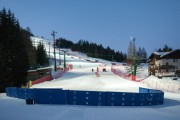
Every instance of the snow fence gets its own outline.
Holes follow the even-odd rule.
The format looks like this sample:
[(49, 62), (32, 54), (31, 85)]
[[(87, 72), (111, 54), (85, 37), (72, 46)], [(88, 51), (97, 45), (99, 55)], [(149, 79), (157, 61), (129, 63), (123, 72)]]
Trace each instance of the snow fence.
[[(111, 73), (112, 72), (116, 75), (123, 78), (128, 80), (132, 80), (137, 82), (140, 82), (147, 78), (148, 77), (144, 78), (139, 78), (137, 81), (137, 75), (134, 79), (133, 77), (130, 73), (125, 73), (121, 71), (116, 68), (115, 69), (112, 65), (111, 69)], [(117, 66), (117, 65), (116, 64), (116, 66)], [(133, 79), (132, 79), (132, 78), (133, 78)]]
[(61, 104), (66, 105), (64, 104), (75, 105), (81, 105), (100, 106), (143, 106), (160, 105), (164, 103), (164, 92), (157, 90), (143, 88), (139, 88), (139, 93), (116, 92), (112, 92), (92, 91), (82, 91), (72, 90), (52, 89), (35, 89), (21, 88), (9, 87), (7, 88), (6, 89), (6, 95), (10, 97), (13, 97), (21, 99), (25, 99), (27, 104), (27, 101), (31, 101), (31, 104)]
[(69, 71), (72, 70), (73, 66), (72, 64), (68, 64), (66, 68), (65, 67), (63, 71), (58, 71), (51, 73), (51, 75), (46, 76), (33, 81), (30, 82), (32, 82), (30, 86), (36, 84), (43, 83), (41, 82), (49, 81), (53, 79), (56, 79), (62, 76), (64, 73)]

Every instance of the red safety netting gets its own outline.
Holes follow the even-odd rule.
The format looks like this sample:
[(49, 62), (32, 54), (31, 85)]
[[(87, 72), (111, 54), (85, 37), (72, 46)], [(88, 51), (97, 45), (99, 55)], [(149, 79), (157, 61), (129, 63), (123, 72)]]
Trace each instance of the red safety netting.
[(43, 82), (52, 80), (52, 79), (51, 75), (50, 75), (43, 77), (34, 81), (32, 81), (32, 85), (42, 83)]
[(73, 66), (72, 64), (68, 64), (66, 68), (65, 67), (64, 71), (58, 71), (53, 74), (54, 75), (49, 75), (36, 80), (32, 81), (32, 85), (41, 83), (47, 81), (49, 81), (53, 79), (56, 79), (62, 76), (64, 73), (69, 71), (72, 70)]

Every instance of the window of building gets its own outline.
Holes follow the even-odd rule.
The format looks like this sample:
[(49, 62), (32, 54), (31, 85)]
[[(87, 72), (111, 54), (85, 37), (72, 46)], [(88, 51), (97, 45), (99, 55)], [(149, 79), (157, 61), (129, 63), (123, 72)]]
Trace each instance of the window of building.
[(173, 62), (176, 63), (178, 62), (178, 59), (173, 59)]
[(178, 66), (175, 66), (176, 71), (178, 68)]

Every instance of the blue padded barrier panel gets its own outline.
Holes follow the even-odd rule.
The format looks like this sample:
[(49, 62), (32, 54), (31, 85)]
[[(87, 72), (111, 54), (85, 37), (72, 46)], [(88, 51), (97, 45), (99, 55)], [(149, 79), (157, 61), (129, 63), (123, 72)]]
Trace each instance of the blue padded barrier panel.
[(69, 90), (69, 101), (68, 103), (72, 105), (88, 105), (101, 106), (105, 106), (106, 104), (106, 92), (102, 92), (88, 91), (77, 91)]
[(152, 101), (152, 105), (159, 105), (164, 103), (164, 94), (162, 93), (154, 93), (152, 99), (151, 103)]
[(35, 103), (40, 104), (67, 104), (67, 100), (68, 92), (67, 90), (57, 89), (35, 89), (35, 93), (36, 97), (35, 99)]
[(12, 96), (16, 98), (18, 98), (17, 88), (13, 87), (15, 88), (12, 88), (10, 89), (11, 95)]
[(139, 99), (141, 98), (141, 94), (137, 93), (133, 93), (119, 92), (107, 92), (107, 105), (110, 106), (140, 106), (143, 102)]
[(68, 90), (64, 90), (60, 89), (56, 90), (52, 89), (51, 94), (51, 104), (67, 104), (68, 98)]
[(137, 93), (117, 92), (113, 92), (83, 91), (64, 90), (60, 89), (34, 89), (22, 88), (8, 87), (7, 89), (6, 87), (6, 92), (7, 96), (12, 97), (23, 99), (34, 100), (34, 103), (41, 104), (66, 104), (79, 105), (83, 105), (106, 106), (104, 105), (113, 106), (144, 106), (159, 105), (164, 103), (164, 92), (157, 90), (142, 88), (138, 88), (141, 93)]
[(124, 100), (123, 97), (123, 93), (119, 92), (107, 92), (107, 106), (120, 106), (124, 104), (122, 104)]
[(123, 92), (125, 93), (119, 92), (107, 92), (107, 105), (110, 106), (145, 106), (156, 105), (163, 104), (164, 97), (162, 93), (127, 93)]
[(32, 100), (33, 99), (34, 101), (35, 97), (35, 90), (33, 89), (26, 89), (26, 99), (31, 99)]
[(163, 92), (159, 90), (149, 89), (149, 93), (161, 93)]
[(10, 87), (6, 88), (6, 95), (10, 97), (13, 97), (18, 98), (17, 89), (16, 87)]
[(51, 90), (47, 89), (35, 89), (35, 97), (36, 95), (34, 102), (34, 103), (41, 104), (49, 104), (50, 102), (49, 98), (50, 100), (49, 95), (49, 91)]
[(163, 92), (161, 93), (160, 93), (158, 98), (159, 102), (159, 104), (164, 104), (164, 92)]
[(139, 93), (149, 93), (149, 89), (144, 88), (140, 87), (139, 88)]
[(163, 92), (159, 90), (149, 89), (143, 88), (139, 88), (139, 92), (142, 93), (148, 93), (143, 95), (144, 97), (143, 105), (145, 106), (152, 105), (159, 105), (164, 103), (164, 93)]
[(162, 91), (161, 90), (157, 90), (144, 88), (139, 87), (139, 93), (162, 93)]
[(148, 106), (154, 105), (158, 105), (163, 104), (164, 98), (164, 97), (163, 93), (145, 93), (144, 96), (145, 94), (144, 105), (146, 106), (150, 105)]
[(154, 93), (148, 94), (150, 93), (145, 93), (147, 94), (143, 94), (145, 95), (144, 104), (144, 105), (148, 106), (149, 104), (149, 106), (153, 105), (153, 103)]
[(17, 88), (17, 90), (18, 98), (22, 99), (26, 99), (26, 89), (22, 88)]
[(34, 89), (21, 88), (17, 88), (17, 90), (18, 98), (23, 99), (29, 99), (33, 100), (35, 97), (34, 93)]
[(10, 97), (12, 97), (10, 92), (10, 88), (8, 87), (4, 90), (6, 91), (6, 95)]
[(69, 99), (68, 104), (75, 105), (85, 105), (85, 96), (84, 92), (86, 91), (73, 91), (69, 90), (69, 98), (68, 96)]

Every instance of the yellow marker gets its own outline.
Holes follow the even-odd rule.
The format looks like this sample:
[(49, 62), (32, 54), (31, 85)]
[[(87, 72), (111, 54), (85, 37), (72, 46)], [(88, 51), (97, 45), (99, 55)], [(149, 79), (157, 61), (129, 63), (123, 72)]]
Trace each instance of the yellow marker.
[(32, 85), (32, 81), (30, 79), (29, 83), (29, 87), (33, 86)]

